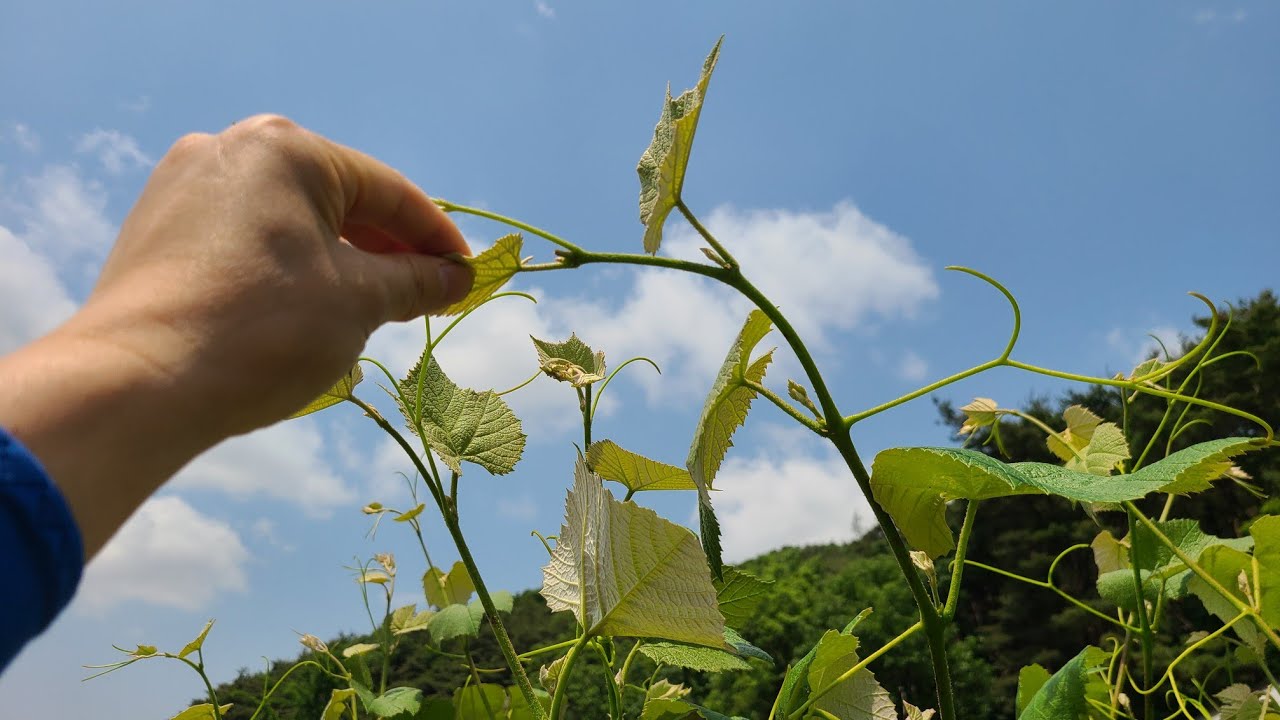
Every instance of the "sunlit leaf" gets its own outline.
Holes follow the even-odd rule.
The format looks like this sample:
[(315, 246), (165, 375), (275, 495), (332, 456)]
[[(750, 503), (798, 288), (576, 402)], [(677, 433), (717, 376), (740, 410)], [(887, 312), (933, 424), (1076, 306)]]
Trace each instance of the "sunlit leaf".
[(712, 506), (709, 491), (713, 486), (714, 479), (732, 442), (732, 435), (744, 422), (757, 393), (745, 381), (760, 383), (772, 358), (772, 349), (752, 363), (751, 353), (762, 338), (772, 330), (772, 323), (764, 313), (758, 309), (752, 311), (730, 349), (708, 395), (695, 432), (686, 465), (698, 489), (700, 506), (699, 512), (702, 540), (713, 575), (721, 576), (719, 528)]
[(184, 658), (192, 653), (200, 650), (214, 622), (211, 618), (204, 626), (196, 638), (186, 644), (178, 654), (178, 658)]
[(392, 614), (390, 620), (390, 627), (393, 634), (400, 635), (425, 630), (431, 617), (434, 613), (428, 609), (421, 612), (416, 612), (416, 605), (410, 604), (397, 609)]
[(349, 658), (371, 652), (379, 648), (379, 644), (375, 643), (356, 643), (342, 650), (342, 657)]
[(665, 102), (650, 145), (641, 156), (637, 169), (641, 185), (640, 202), (640, 221), (645, 225), (644, 248), (647, 253), (656, 253), (661, 245), (664, 221), (680, 199), (690, 153), (707, 88), (719, 54), (722, 39), (716, 44), (704, 62), (701, 75), (696, 86), (672, 100), (668, 86)]
[(728, 671), (748, 670), (752, 667), (742, 658), (730, 652), (710, 647), (665, 641), (643, 643), (639, 652), (654, 661), (666, 665), (713, 673)]
[(412, 716), (418, 714), (422, 701), (422, 692), (416, 688), (399, 687), (393, 688), (365, 703), (367, 711), (376, 716), (382, 718), (394, 718), (402, 714)]
[(304, 407), (291, 415), (289, 419), (301, 417), (319, 411), (353, 397), (355, 386), (359, 384), (363, 378), (363, 373), (358, 363), (323, 394), (309, 403)]
[(969, 435), (979, 429), (995, 425), (998, 417), (996, 413), (998, 406), (995, 400), (988, 398), (975, 398), (973, 401), (960, 408), (967, 418), (958, 431), (959, 435)]
[[(888, 693), (878, 682), (870, 670), (864, 668), (836, 685), (816, 700), (813, 707), (830, 713), (841, 720), (897, 720), (896, 708)], [(811, 693), (825, 689), (859, 662), (857, 651), (858, 641), (856, 637), (829, 629), (816, 645), (814, 658), (808, 670), (808, 683)]]
[[(465, 605), (451, 605), (435, 613), (427, 622), (427, 628), (433, 639), (437, 644), (462, 636), (473, 637), (478, 636), (486, 614), (482, 603), (477, 599)], [(513, 605), (511, 593), (500, 591), (491, 594), (491, 599), (499, 612), (510, 612)]]
[(935, 714), (935, 709), (929, 709), (923, 710), (904, 700), (903, 702), (904, 716), (904, 720), (932, 720)]
[[(214, 711), (214, 707), (210, 702), (189, 707), (171, 718), (171, 720), (214, 720), (218, 716)], [(218, 712), (224, 715), (233, 707), (232, 703), (218, 706)]]
[[(1139, 525), (1134, 536), (1126, 537), (1122, 547), (1128, 548), (1127, 556), (1129, 561), (1123, 567), (1100, 573), (1097, 579), (1098, 594), (1120, 607), (1130, 610), (1136, 609), (1136, 593), (1132, 566), (1136, 565), (1143, 579), (1144, 593), (1147, 600), (1154, 600), (1162, 593), (1169, 598), (1185, 597), (1188, 582), (1192, 575), (1184, 563), (1144, 525)], [(1221, 538), (1204, 533), (1196, 521), (1187, 518), (1156, 523), (1162, 533), (1193, 561), (1198, 559), (1205, 550), (1214, 546), (1227, 546), (1243, 552), (1253, 546), (1252, 538)]]
[(1108, 530), (1102, 530), (1091, 543), (1091, 547), (1099, 575), (1130, 567), (1129, 550), (1127, 543), (1117, 540)]
[(649, 509), (615, 500), (579, 457), (575, 469), (575, 482), (566, 499), (566, 517), (549, 563), (543, 568), (544, 581), (542, 592), (551, 611), (571, 611), (589, 635), (652, 637), (724, 648), (724, 626), (703, 553), (695, 537), (687, 529), (663, 519)]
[(595, 352), (573, 333), (569, 339), (560, 343), (552, 343), (531, 337), (539, 355), (539, 366), (545, 374), (558, 381), (568, 382), (575, 387), (583, 387), (605, 379), (606, 366), (603, 352)]
[(539, 679), (540, 683), (547, 692), (554, 694), (567, 656), (563, 656), (550, 663), (542, 666), (539, 671)]
[(661, 679), (650, 685), (645, 694), (646, 700), (655, 699), (680, 699), (687, 696), (691, 690), (682, 684), (674, 684), (665, 679)]
[(407, 522), (417, 517), (425, 508), (425, 504), (420, 503), (410, 510), (397, 515), (393, 519), (394, 522)]
[(1016, 709), (1018, 716), (1022, 714), (1033, 698), (1049, 680), (1051, 676), (1047, 669), (1037, 663), (1023, 667), (1019, 672), (1016, 699)]
[(1144, 467), (1133, 474), (1137, 476), (1166, 478), (1167, 482), (1159, 491), (1168, 493), (1183, 494), (1210, 489), (1212, 482), (1221, 478), (1228, 473), (1233, 465), (1231, 458), (1267, 447), (1250, 438), (1231, 437), (1200, 443), (1171, 454), (1160, 461)]
[(349, 705), (348, 701), (356, 694), (355, 690), (350, 688), (332, 689), (330, 697), (323, 710), (321, 716), (322, 720), (340, 720), (349, 709)]
[(509, 234), (498, 239), (493, 246), (475, 257), (462, 259), (474, 270), (474, 278), (472, 288), (463, 299), (439, 313), (446, 316), (460, 314), (479, 306), (500, 289), (516, 274), (521, 266), (522, 237), (518, 234)]
[(475, 589), (466, 567), (462, 561), (456, 561), (446, 574), (434, 566), (425, 571), (422, 581), (425, 595), (429, 603), (438, 608), (444, 608), (451, 605), (466, 603)]
[(461, 473), (461, 461), (473, 462), (498, 475), (510, 472), (522, 455), (526, 440), (520, 422), (504, 401), (492, 391), (476, 391), (458, 387), (444, 374), (435, 358), (431, 356), (421, 378), (422, 400), (418, 400), (419, 374), (422, 364), (422, 358), (400, 383), (400, 390), (411, 406), (401, 408), (412, 431), (417, 435), (414, 408), (420, 410), (425, 440), (454, 472)]
[(1120, 428), (1113, 423), (1104, 423), (1100, 417), (1080, 405), (1072, 405), (1062, 413), (1067, 426), (1058, 436), (1049, 436), (1046, 441), (1049, 450), (1064, 462), (1069, 469), (1095, 475), (1110, 475), (1117, 463), (1129, 458), (1128, 446)]
[(1223, 689), (1214, 696), (1221, 701), (1218, 718), (1222, 720), (1259, 720), (1263, 718), (1270, 701), (1265, 702), (1259, 695), (1246, 685), (1238, 683)]
[(656, 461), (624, 449), (609, 439), (592, 444), (588, 450), (587, 462), (593, 471), (604, 479), (619, 482), (633, 492), (652, 490), (695, 490), (696, 486), (688, 470)]
[(1018, 720), (1063, 720), (1069, 718), (1085, 717), (1089, 680), (1094, 670), (1104, 664), (1109, 656), (1100, 649), (1091, 646), (1086, 648), (1043, 683), (1018, 716)]
[(720, 579), (713, 581), (717, 589), (717, 597), (720, 611), (728, 625), (739, 627), (745, 626), (751, 621), (758, 606), (770, 593), (773, 582), (764, 580), (736, 568), (726, 566)]
[(489, 720), (493, 718), (506, 718), (507, 714), (504, 710), (507, 698), (507, 691), (502, 685), (488, 683), (477, 685), (471, 685), (455, 690), (453, 698), (457, 720)]
[(821, 413), (815, 404), (809, 397), (806, 388), (793, 380), (787, 380), (788, 395), (794, 400), (808, 409), (815, 415), (821, 417)]

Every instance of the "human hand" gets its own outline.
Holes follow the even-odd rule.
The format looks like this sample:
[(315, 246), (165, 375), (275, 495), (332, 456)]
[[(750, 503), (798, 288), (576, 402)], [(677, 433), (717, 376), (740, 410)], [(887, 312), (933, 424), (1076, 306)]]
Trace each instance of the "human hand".
[(457, 227), (416, 187), (388, 166), (276, 117), (260, 115), (215, 134), (184, 136), (159, 162), (123, 228), (83, 309), (50, 335), (0, 361), (0, 422), (39, 456), (72, 504), (90, 556), (141, 501), (192, 457), (227, 437), (262, 427), (288, 416), (324, 391), (353, 365), (370, 334), (385, 321), (406, 320), (443, 308), (467, 294), (473, 278), (470, 269), (443, 256), (470, 252)]

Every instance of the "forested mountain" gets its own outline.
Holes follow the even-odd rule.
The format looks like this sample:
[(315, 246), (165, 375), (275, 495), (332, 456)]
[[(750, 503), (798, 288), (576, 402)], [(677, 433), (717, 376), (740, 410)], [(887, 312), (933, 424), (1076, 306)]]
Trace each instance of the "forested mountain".
[[(863, 648), (877, 648), (915, 621), (914, 608), (885, 544), (875, 532), (851, 544), (779, 549), (742, 564), (741, 569), (774, 582), (769, 595), (740, 628), (745, 638), (774, 657), (774, 665), (752, 660), (752, 669), (708, 675), (665, 667), (657, 674), (692, 687), (691, 699), (724, 713), (766, 718), (788, 665), (801, 658), (826, 629), (842, 627), (866, 607), (875, 609), (858, 629)], [(969, 568), (951, 650), (958, 704), (967, 720), (1012, 718), (1018, 670), (1031, 662), (1056, 669), (1087, 644), (1102, 641), (1107, 625), (1045, 589), (976, 568)], [(969, 553), (971, 559), (1040, 581), (1057, 555), (1074, 544), (1090, 542), (1103, 526), (1122, 536), (1120, 521), (1102, 512), (1096, 522), (1069, 502), (1050, 497), (1027, 496), (983, 502)], [(1280, 419), (1280, 311), (1274, 294), (1268, 292), (1239, 304), (1215, 355), (1225, 357), (1203, 369), (1199, 396), (1242, 409), (1273, 422)], [(1126, 418), (1115, 390), (1093, 387), (1058, 398), (1038, 400), (1020, 408), (1052, 427), (1062, 428), (1061, 410), (1076, 403), (1125, 428), (1135, 458), (1151, 443), (1150, 459), (1208, 438), (1260, 434), (1256, 426), (1237, 418), (1193, 407), (1184, 420), (1198, 420), (1169, 445), (1167, 434), (1152, 437), (1167, 409), (1163, 399), (1144, 397), (1130, 405)], [(1221, 481), (1212, 491), (1177, 500), (1169, 517), (1195, 518), (1211, 534), (1238, 536), (1258, 512), (1280, 512), (1280, 452), (1245, 455), (1240, 462), (1253, 487)], [(424, 635), (412, 635), (390, 662), (390, 684), (415, 686), (429, 694), (447, 694), (468, 678), (458, 653), (470, 652), (480, 668), (502, 668), (502, 659), (486, 627), (479, 639), (441, 651), (427, 646)], [(924, 707), (934, 702), (924, 638), (915, 636), (872, 665), (879, 680), (892, 693)], [(508, 626), (516, 647), (524, 651), (573, 637), (573, 618), (569, 613), (551, 614), (535, 590), (517, 595)], [(335, 682), (310, 666), (296, 671), (274, 696), (262, 719), (318, 719)], [(574, 673), (570, 718), (606, 718), (603, 668), (593, 656)], [(1091, 552), (1083, 548), (1064, 557), (1054, 576), (1059, 587), (1109, 613), (1093, 589), (1096, 572)], [(1044, 433), (1026, 421), (1004, 421), (1000, 427), (1000, 443), (1010, 459), (1058, 462), (1046, 448)], [(1205, 612), (1194, 598), (1174, 604), (1158, 650), (1166, 664), (1193, 628), (1207, 626)], [(247, 720), (263, 691), (265, 677), (248, 671), (218, 690), (220, 701), (236, 703), (228, 718)], [(941, 435), (952, 436), (965, 417), (950, 404), (939, 403)], [(1185, 667), (1204, 670), (1224, 665), (1222, 646), (1211, 646)], [(655, 672), (651, 661), (640, 656), (629, 677), (643, 679)], [(624, 699), (630, 717), (639, 717), (640, 693), (631, 691)], [(996, 454), (984, 429), (971, 441)], [(549, 654), (528, 663), (533, 672), (557, 655)], [(484, 673), (485, 682), (504, 682), (505, 672)], [(1153, 514), (1159, 514), (1164, 497), (1148, 499)], [(330, 645), (340, 647), (362, 640), (342, 637)], [(618, 641), (617, 653), (630, 650), (630, 641)], [(1017, 398), (1002, 398), (1002, 407), (1017, 406)], [(272, 680), (292, 663), (281, 662)], [(1179, 384), (1185, 370), (1178, 370), (1172, 381)], [(1182, 349), (1189, 349), (1199, 338), (1189, 338)], [(1235, 681), (1255, 680), (1237, 673)], [(1226, 684), (1221, 673), (1212, 682)], [(1195, 322), (1207, 328), (1208, 317)]]

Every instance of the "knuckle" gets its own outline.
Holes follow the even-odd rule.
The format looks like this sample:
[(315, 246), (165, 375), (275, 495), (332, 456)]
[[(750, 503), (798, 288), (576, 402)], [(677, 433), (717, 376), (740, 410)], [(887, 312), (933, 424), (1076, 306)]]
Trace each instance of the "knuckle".
[(191, 133), (181, 137), (172, 144), (165, 156), (179, 158), (186, 157), (203, 152), (209, 147), (213, 139), (211, 135), (203, 133)]

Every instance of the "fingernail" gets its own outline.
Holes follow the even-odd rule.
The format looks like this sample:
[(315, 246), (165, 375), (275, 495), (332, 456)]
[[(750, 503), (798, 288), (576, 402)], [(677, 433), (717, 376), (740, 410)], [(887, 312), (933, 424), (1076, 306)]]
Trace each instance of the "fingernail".
[(447, 261), (438, 265), (438, 275), (445, 304), (450, 305), (462, 300), (469, 292), (473, 283), (474, 273), (471, 267), (461, 263)]

